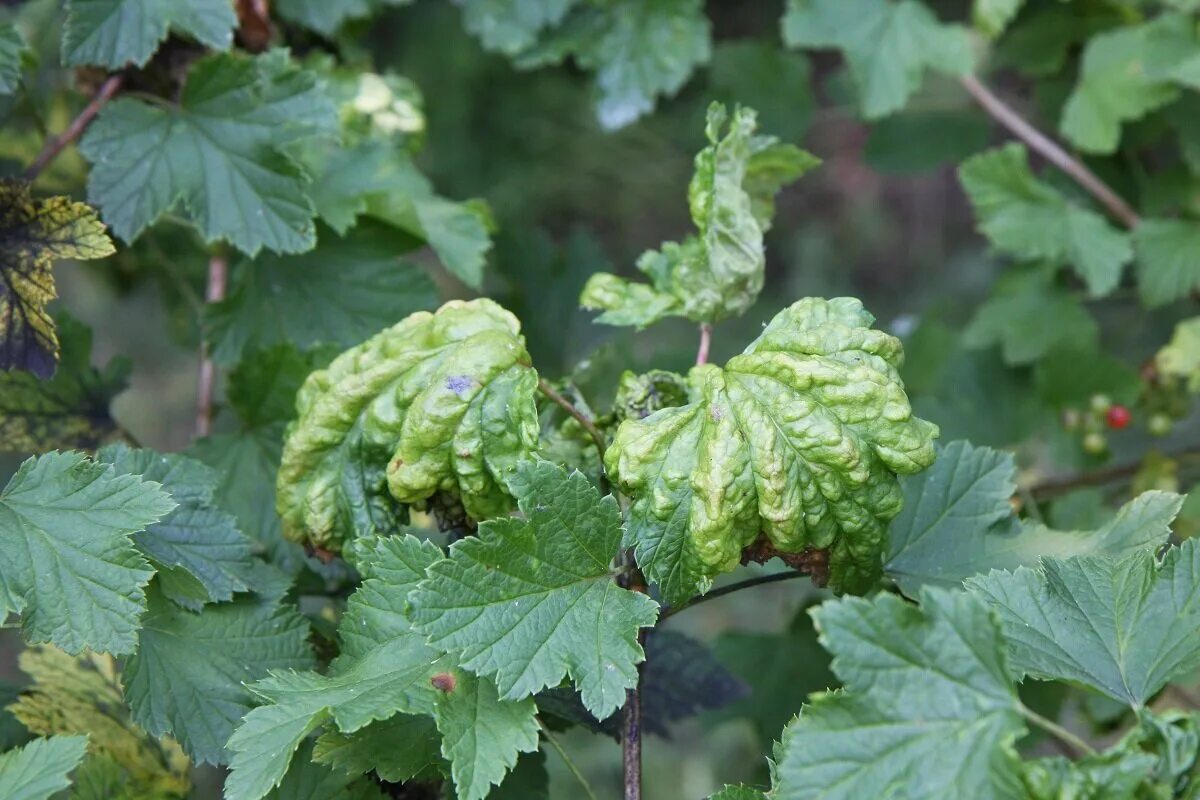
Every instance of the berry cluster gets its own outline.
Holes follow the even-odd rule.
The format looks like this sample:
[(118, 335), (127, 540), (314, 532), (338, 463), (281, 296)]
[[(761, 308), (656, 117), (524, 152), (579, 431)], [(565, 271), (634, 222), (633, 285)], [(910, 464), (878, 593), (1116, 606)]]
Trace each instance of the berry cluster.
[[(1090, 398), (1088, 407), (1082, 411), (1070, 407), (1063, 412), (1062, 421), (1063, 427), (1069, 431), (1082, 433), (1081, 444), (1085, 452), (1097, 456), (1107, 454), (1109, 446), (1106, 432), (1123, 430), (1129, 427), (1134, 420), (1134, 414), (1128, 406), (1114, 402), (1107, 394), (1096, 394)], [(1147, 431), (1154, 436), (1164, 436), (1170, 432), (1174, 422), (1173, 416), (1161, 410), (1154, 410), (1148, 414), (1143, 414)], [(1150, 409), (1153, 404), (1139, 403)]]

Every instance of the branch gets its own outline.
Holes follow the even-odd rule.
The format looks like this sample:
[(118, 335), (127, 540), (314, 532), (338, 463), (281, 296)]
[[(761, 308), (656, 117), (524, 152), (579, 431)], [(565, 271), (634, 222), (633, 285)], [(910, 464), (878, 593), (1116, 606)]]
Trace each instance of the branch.
[[(200, 364), (198, 380), (195, 432), (198, 438), (210, 433), (213, 413), (213, 401), (216, 377), (216, 367), (210, 356), (207, 347), (202, 341), (200, 351)], [(223, 256), (214, 254), (209, 260), (206, 300), (209, 304), (225, 299), (228, 273), (228, 262)]]
[[(645, 664), (644, 660), (637, 668), (638, 681), (635, 687), (627, 691), (626, 703), (622, 710), (622, 725), (621, 734), (623, 777), (623, 800), (642, 800), (642, 778), (641, 713), (640, 690)], [(646, 631), (640, 631), (638, 637), (639, 643), (644, 646)]]
[[(1034, 499), (1043, 500), (1063, 494), (1078, 488), (1093, 486), (1102, 486), (1133, 477), (1142, 467), (1142, 460), (1132, 462), (1063, 478), (1051, 479), (1027, 486), (1021, 492), (1030, 494)], [(1165, 453), (1166, 457), (1172, 459), (1186, 459), (1200, 455), (1200, 444), (1195, 444), (1177, 450)]]
[(93, 98), (62, 134), (46, 142), (42, 150), (24, 173), (24, 178), (31, 182), (71, 143), (80, 137), (87, 127), (100, 111), (113, 97), (121, 87), (124, 78), (120, 75), (112, 75), (105, 80)]
[(543, 736), (556, 752), (572, 774), (581, 786), (588, 800), (597, 800), (596, 796), (585, 776), (568, 754), (565, 749), (539, 717), (537, 722)]
[(1087, 741), (1049, 719), (1021, 705), (1018, 710), (1027, 721), (1046, 732), (1065, 745), (1072, 752), (1075, 759), (1079, 759), (1087, 755), (1095, 755), (1096, 751)]
[(558, 405), (581, 424), (596, 444), (601, 460), (603, 460), (607, 445), (603, 435), (591, 419), (577, 408), (561, 394), (555, 390), (543, 379), (539, 377), (538, 388), (547, 398)]
[(700, 340), (696, 360), (696, 366), (707, 364), (708, 360), (711, 340), (712, 327), (710, 323), (700, 323), (699, 327), (700, 335)]
[(1040, 155), (1072, 178), (1102, 204), (1109, 213), (1126, 227), (1132, 229), (1139, 225), (1140, 217), (1131, 207), (1093, 172), (1079, 160), (1066, 151), (1063, 147), (1035, 128), (984, 85), (972, 74), (959, 79), (962, 85), (983, 108), (991, 116)]
[(698, 605), (738, 591), (756, 586), (790, 580), (805, 577), (810, 577), (808, 573), (797, 571), (784, 571), (748, 579), (721, 587), (703, 595), (697, 597), (680, 606), (664, 609), (659, 616), (659, 623), (680, 612)]

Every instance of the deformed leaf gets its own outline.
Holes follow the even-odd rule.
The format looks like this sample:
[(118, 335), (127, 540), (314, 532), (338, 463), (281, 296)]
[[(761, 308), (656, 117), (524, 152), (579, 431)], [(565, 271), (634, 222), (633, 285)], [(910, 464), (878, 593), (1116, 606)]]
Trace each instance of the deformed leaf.
[(1200, 548), (1195, 540), (1186, 540), (1181, 546), (1169, 548), (1159, 563), (1152, 548), (1144, 548), (1124, 557), (1097, 555), (1067, 559), (1043, 558), (1039, 567), (992, 573), (968, 580), (967, 588), (989, 602), (1002, 619), (1014, 672), (1048, 680), (1067, 680), (1090, 686), (1112, 698), (1139, 708), (1167, 682), (1200, 666), (1200, 639), (1195, 633), (1200, 621)]
[(897, 370), (903, 355), (898, 339), (870, 328), (873, 318), (855, 298), (806, 298), (779, 313), (745, 352), (721, 367), (706, 365), (691, 370), (692, 403), (622, 422), (606, 455), (607, 471), (632, 500), (625, 545), (634, 547), (638, 563), (671, 603), (680, 603), (709, 585), (713, 576), (737, 566), (743, 550), (762, 535), (778, 552), (808, 554), (836, 591), (865, 590), (878, 578), (886, 525), (903, 506), (896, 474), (917, 472), (933, 463), (937, 427), (914, 416)]
[(117, 69), (130, 64), (144, 66), (170, 32), (188, 35), (211, 49), (224, 50), (231, 46), (237, 17), (231, 0), (68, 0), (62, 47), (64, 63), (68, 65), (95, 65)]
[(35, 739), (22, 747), (0, 754), (0, 794), (8, 800), (48, 800), (53, 795), (70, 786), (69, 774), (82, 762), (87, 749), (87, 738), (83, 736), (56, 736), (48, 738)]
[(130, 362), (123, 358), (112, 359), (102, 370), (91, 365), (92, 338), (90, 329), (70, 317), (59, 314), (57, 324), (62, 352), (61, 361), (54, 377), (43, 381), (28, 373), (16, 371), (0, 373), (0, 449), (29, 453), (57, 449), (94, 449), (117, 433), (119, 426), (110, 414), (110, 405), (114, 397), (127, 387), (130, 369)]
[(87, 260), (106, 257), (114, 252), (113, 246), (95, 212), (87, 204), (75, 202), (66, 197), (34, 198), (28, 184), (0, 179), (0, 370), (22, 369), (47, 379), (54, 373), (59, 349), (58, 339), (46, 306), (57, 294), (51, 268), (53, 261), (63, 259)]
[(959, 441), (944, 447), (932, 469), (902, 480), (906, 507), (891, 525), (884, 570), (912, 598), (923, 585), (959, 588), (965, 579), (994, 570), (1036, 565), (1041, 557), (1063, 558), (1101, 553), (1119, 557), (1165, 543), (1184, 498), (1178, 495), (1159, 491), (1145, 492), (1123, 506), (1112, 520), (1095, 531), (1055, 530), (1037, 522), (1017, 520), (1010, 501), (1016, 490), (1016, 467), (1009, 454)]
[(780, 189), (820, 162), (792, 145), (781, 144), (772, 137), (755, 136), (756, 116), (751, 109), (737, 108), (730, 120), (724, 107), (715, 103), (709, 108), (706, 129), (709, 145), (696, 156), (694, 175), (689, 187), (689, 208), (698, 232), (681, 243), (667, 242), (657, 251), (647, 251), (636, 266), (652, 280), (650, 285), (630, 282), (605, 272), (594, 275), (584, 287), (580, 300), (583, 307), (605, 311), (596, 321), (603, 323), (644, 327), (667, 316), (683, 316), (696, 322), (713, 322), (746, 312), (762, 290), (765, 262), (762, 239), (774, 210), (774, 196)]
[(1024, 145), (1011, 143), (970, 158), (959, 168), (959, 177), (977, 216), (979, 228), (996, 248), (1017, 258), (1072, 266), (1085, 281), (1092, 296), (1103, 296), (1117, 286), (1123, 266), (1133, 257), (1128, 236), (1114, 228), (1099, 214), (1070, 201), (1054, 188), (1037, 179), (1030, 170)]
[(863, 115), (868, 119), (883, 117), (904, 107), (910, 96), (919, 89), (926, 68), (958, 76), (970, 72), (973, 60), (969, 36), (962, 26), (942, 24), (926, 4), (913, 0), (789, 0), (783, 23), (783, 37), (788, 46), (808, 48), (838, 48), (844, 55), (859, 92)]
[(561, 468), (544, 461), (521, 465), (512, 479), (525, 519), (503, 518), (481, 523), (478, 536), (460, 540), (451, 547), (450, 558), (434, 563), (411, 597), (413, 621), (434, 645), (460, 658), (462, 667), (494, 679), (503, 699), (521, 699), (570, 676), (580, 688), (585, 706), (599, 718), (605, 718), (624, 703), (625, 691), (637, 682), (637, 665), (644, 657), (637, 630), (655, 623), (658, 607), (648, 596), (618, 587), (610, 570), (621, 540), (620, 514), (612, 496), (601, 499), (597, 490), (578, 472), (569, 475)]
[(450, 301), (435, 313), (419, 312), (345, 353), (307, 379), (297, 398), (298, 419), (288, 431), (277, 483), (277, 504), (286, 537), (334, 550), (356, 536), (395, 531), (397, 504), (421, 503), (440, 490), (457, 493), (471, 517), (481, 519), (507, 512), (513, 505), (506, 485), (517, 464), (535, 453), (539, 427), (534, 398), (538, 377), (530, 364), (516, 318), (489, 300)]
[(303, 252), (315, 244), (314, 210), (306, 192), (308, 177), (283, 148), (334, 128), (335, 111), (313, 74), (292, 65), (286, 51), (275, 50), (253, 58), (230, 54), (207, 55), (190, 67), (178, 106), (153, 105), (134, 98), (121, 98), (107, 105), (87, 130), (79, 149), (92, 164), (87, 194), (119, 237), (131, 242), (166, 212), (181, 209), (208, 243), (223, 239), (252, 256), (264, 247), (277, 252)]
[(146, 606), (144, 587), (154, 572), (139, 553), (131, 537), (168, 514), (175, 505), (158, 484), (142, 481), (138, 476), (117, 474), (112, 467), (87, 460), (82, 454), (53, 452), (24, 462), (0, 495), (0, 544), (7, 556), (0, 564), (0, 600), (4, 613), (21, 612), (24, 633), (30, 642), (50, 642), (74, 654), (86, 649), (117, 654), (133, 652), (138, 621)]

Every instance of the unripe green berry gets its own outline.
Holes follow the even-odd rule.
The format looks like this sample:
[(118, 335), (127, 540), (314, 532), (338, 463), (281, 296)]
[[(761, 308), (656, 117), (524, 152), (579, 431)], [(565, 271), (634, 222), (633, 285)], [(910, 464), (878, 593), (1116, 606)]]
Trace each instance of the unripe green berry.
[(1063, 411), (1061, 422), (1064, 429), (1068, 431), (1074, 431), (1079, 428), (1081, 421), (1081, 416), (1079, 410), (1072, 408), (1068, 408)]
[(1147, 423), (1147, 427), (1150, 433), (1155, 436), (1164, 436), (1168, 434), (1173, 426), (1173, 421), (1169, 415), (1162, 413), (1156, 413), (1151, 416)]
[(1093, 411), (1102, 415), (1107, 412), (1112, 405), (1112, 400), (1107, 394), (1095, 394), (1090, 400), (1090, 405)]
[(1091, 432), (1084, 437), (1082, 443), (1083, 449), (1088, 453), (1094, 455), (1100, 455), (1107, 451), (1108, 445), (1106, 437), (1102, 434), (1098, 432)]

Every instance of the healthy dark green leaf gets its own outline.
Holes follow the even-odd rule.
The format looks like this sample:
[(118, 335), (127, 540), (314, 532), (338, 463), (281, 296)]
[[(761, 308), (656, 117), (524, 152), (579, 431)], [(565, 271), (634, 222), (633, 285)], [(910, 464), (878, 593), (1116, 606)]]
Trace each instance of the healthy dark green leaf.
[(842, 51), (859, 91), (862, 114), (868, 119), (879, 118), (900, 110), (920, 87), (926, 68), (957, 76), (969, 73), (973, 60), (969, 36), (962, 26), (942, 24), (924, 3), (909, 0), (789, 0), (783, 23), (783, 38), (789, 46), (807, 48), (835, 48)]
[(49, 642), (73, 654), (86, 649), (117, 654), (131, 653), (136, 645), (136, 631), (146, 606), (144, 587), (154, 572), (138, 551), (131, 536), (161, 519), (176, 505), (158, 485), (131, 475), (119, 475), (112, 467), (89, 461), (83, 454), (54, 452), (25, 461), (0, 495), (0, 543), (8, 556), (0, 564), (0, 599), (4, 613), (21, 613), (24, 634), (30, 642)]
[(1146, 306), (1155, 307), (1177, 300), (1200, 288), (1200, 222), (1185, 220), (1149, 219), (1142, 221), (1134, 232), (1133, 239), (1137, 256), (1136, 269), (1139, 293)]
[(979, 228), (997, 249), (1017, 258), (1072, 266), (1084, 280), (1093, 296), (1103, 296), (1117, 286), (1123, 265), (1132, 259), (1132, 250), (1127, 236), (1113, 228), (1097, 213), (1069, 200), (1052, 187), (1037, 179), (1029, 168), (1025, 147), (1014, 143), (971, 157), (959, 168), (959, 177), (977, 216)]
[(298, 256), (265, 255), (236, 264), (228, 298), (206, 308), (206, 335), (214, 360), (226, 366), (238, 362), (246, 351), (288, 342), (304, 350), (321, 343), (345, 347), (358, 343), (408, 314), (436, 306), (437, 293), (432, 281), (417, 265), (397, 258), (408, 247), (383, 226), (363, 224), (341, 237), (327, 229), (319, 230), (317, 249)]
[(224, 50), (230, 47), (238, 20), (231, 0), (68, 0), (62, 47), (63, 60), (66, 65), (94, 65), (116, 69), (132, 64), (143, 67), (170, 32), (189, 36), (211, 49)]
[[(1092, 348), (1097, 340), (1099, 331), (1098, 325), (1083, 304), (1067, 290), (1054, 284), (1052, 275), (1046, 269), (1024, 269), (1011, 271), (1002, 276), (991, 297), (980, 306), (962, 335), (963, 344), (973, 349), (999, 345), (1005, 364), (1024, 365), (1038, 360), (1054, 350), (1070, 347)], [(1045, 324), (1047, 320), (1055, 320), (1053, 325)]]
[(1012, 667), (1017, 672), (1041, 679), (1074, 681), (1092, 687), (1118, 701), (1140, 708), (1168, 681), (1200, 665), (1200, 640), (1194, 633), (1200, 622), (1200, 547), (1190, 540), (1168, 550), (1159, 563), (1152, 548), (1144, 548), (1124, 557), (1101, 555), (1067, 559), (1043, 558), (1039, 568), (1020, 568), (1013, 572), (995, 572), (969, 580), (967, 588), (989, 602), (1003, 621)]
[(511, 481), (526, 519), (502, 518), (481, 523), (478, 536), (460, 540), (451, 547), (450, 558), (430, 565), (429, 576), (412, 595), (412, 618), (433, 644), (459, 657), (464, 668), (494, 678), (502, 698), (520, 699), (569, 677), (579, 686), (585, 706), (599, 718), (605, 718), (624, 703), (625, 691), (637, 682), (637, 665), (645, 656), (638, 642), (638, 629), (654, 624), (658, 605), (645, 595), (617, 587), (611, 568), (621, 541), (620, 515), (613, 497), (601, 498), (597, 490), (579, 473), (569, 475), (561, 468), (543, 462), (522, 464)]
[(70, 781), (68, 776), (83, 760), (87, 746), (87, 736), (56, 736), (32, 741), (23, 747), (0, 754), (0, 793), (8, 800), (47, 800), (58, 792), (69, 787)]
[(106, 106), (87, 131), (79, 148), (92, 165), (87, 194), (119, 237), (130, 243), (166, 212), (182, 211), (208, 243), (224, 239), (252, 256), (264, 247), (277, 252), (301, 252), (313, 248), (316, 238), (312, 204), (307, 195), (308, 177), (283, 148), (334, 128), (334, 107), (322, 92), (314, 75), (293, 65), (286, 51), (276, 50), (254, 58), (229, 54), (209, 55), (192, 65), (178, 105), (154, 105), (132, 98), (122, 98)]
[(28, 50), (23, 37), (16, 27), (7, 23), (0, 23), (0, 95), (12, 94), (16, 91), (20, 83), (22, 67), (22, 58)]

